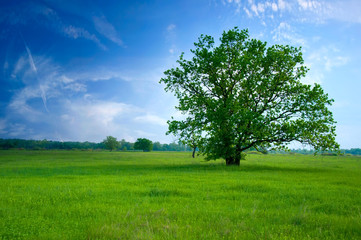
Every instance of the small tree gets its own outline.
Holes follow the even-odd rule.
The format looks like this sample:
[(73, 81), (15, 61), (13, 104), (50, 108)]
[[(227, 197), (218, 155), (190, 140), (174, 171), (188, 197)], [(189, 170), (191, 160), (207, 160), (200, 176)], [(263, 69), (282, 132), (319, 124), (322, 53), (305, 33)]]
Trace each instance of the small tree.
[(160, 142), (154, 142), (153, 145), (153, 151), (160, 151), (162, 148), (162, 146)]
[(152, 151), (153, 148), (153, 144), (151, 140), (144, 138), (138, 138), (134, 144), (134, 149), (139, 150), (143, 150), (143, 152), (147, 152)]
[(208, 160), (221, 158), (225, 159), (227, 165), (239, 165), (241, 159), (245, 157), (244, 151), (252, 147), (260, 149), (285, 149), (289, 143), (293, 141), (311, 145), (317, 150), (337, 150), (339, 146), (335, 139), (335, 123), (332, 113), (328, 108), (333, 102), (323, 90), (319, 84), (311, 85), (303, 84), (300, 80), (305, 76), (308, 69), (304, 66), (301, 49), (289, 46), (275, 45), (267, 47), (267, 43), (254, 39), (249, 38), (248, 30), (241, 30), (235, 28), (224, 33), (220, 39), (220, 45), (216, 47), (213, 37), (201, 35), (192, 52), (194, 57), (190, 60), (185, 60), (182, 54), (177, 62), (180, 66), (165, 71), (165, 77), (159, 81), (165, 84), (165, 90), (173, 92), (179, 100), (178, 110), (187, 115), (186, 119), (180, 121), (174, 120), (168, 121), (170, 133), (180, 136), (181, 140), (190, 145), (195, 137), (197, 148), (204, 154)]
[(120, 147), (120, 143), (117, 140), (117, 138), (111, 136), (107, 136), (105, 140), (102, 142), (106, 145), (104, 146), (111, 151), (112, 151)]

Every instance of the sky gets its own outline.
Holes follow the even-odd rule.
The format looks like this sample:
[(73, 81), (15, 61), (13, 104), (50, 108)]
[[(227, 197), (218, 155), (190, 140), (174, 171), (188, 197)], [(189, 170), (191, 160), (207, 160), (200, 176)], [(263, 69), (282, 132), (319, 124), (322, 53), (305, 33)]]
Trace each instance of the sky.
[(319, 83), (335, 102), (331, 107), (336, 121), (337, 140), (343, 148), (361, 148), (361, 0), (232, 0), (132, 1), (50, 0), (34, 1), (0, 0), (0, 138), (44, 139), (62, 141), (83, 141), (100, 142), (108, 135), (134, 142), (138, 138), (146, 138), (163, 143), (168, 143), (177, 140), (172, 136), (166, 136), (167, 122), (171, 116), (179, 117), (180, 113), (175, 110), (178, 101), (172, 94), (164, 91), (164, 85), (158, 83), (165, 70), (177, 66), (176, 62), (183, 51), (187, 59), (191, 57), (190, 51), (201, 34), (208, 34), (219, 40), (223, 32), (233, 28), (248, 29), (251, 37), (267, 42), (268, 46), (279, 44), (301, 46), (305, 63), (310, 70), (302, 82), (309, 84)]

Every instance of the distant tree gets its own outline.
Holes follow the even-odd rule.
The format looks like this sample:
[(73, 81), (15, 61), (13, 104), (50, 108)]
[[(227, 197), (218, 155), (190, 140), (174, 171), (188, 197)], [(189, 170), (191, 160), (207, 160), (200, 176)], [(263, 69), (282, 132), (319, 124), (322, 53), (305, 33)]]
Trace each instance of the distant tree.
[(107, 136), (105, 140), (102, 142), (106, 145), (104, 146), (111, 151), (112, 151), (118, 148), (119, 146), (120, 148), (120, 144), (115, 137), (109, 136)]
[(165, 143), (165, 144), (162, 145), (162, 151), (170, 151), (170, 149), (169, 145)]
[(153, 151), (161, 151), (162, 149), (162, 144), (161, 146), (160, 142), (154, 142), (153, 145)]
[(193, 129), (201, 139), (197, 142), (199, 151), (205, 154), (207, 160), (223, 158), (227, 165), (239, 165), (245, 151), (252, 147), (271, 149), (285, 149), (291, 141), (295, 141), (313, 146), (317, 151), (336, 150), (340, 147), (335, 139), (336, 129), (332, 113), (328, 108), (333, 102), (319, 84), (311, 85), (304, 84), (301, 80), (308, 70), (304, 65), (301, 49), (289, 46), (275, 45), (268, 47), (266, 43), (249, 37), (248, 30), (241, 30), (235, 28), (224, 32), (217, 47), (212, 36), (201, 35), (192, 52), (193, 56), (190, 60), (186, 60), (183, 53), (177, 62), (178, 66), (165, 71), (165, 77), (159, 81), (165, 84), (165, 90), (173, 92), (179, 100), (178, 110), (187, 115), (185, 119), (168, 121), (170, 134), (183, 135), (185, 141), (191, 140)]
[[(168, 122), (169, 124), (169, 134), (170, 132), (178, 136), (179, 139), (183, 144), (188, 146), (192, 148), (192, 157), (195, 158), (195, 153), (198, 146), (201, 145), (202, 138), (201, 136), (202, 132), (194, 123), (194, 122), (189, 121), (181, 122), (175, 121), (171, 121), (173, 122)], [(178, 131), (180, 127), (184, 131)]]
[(2, 149), (7, 150), (13, 148), (15, 144), (12, 142), (14, 141), (2, 139), (1, 146)]
[(139, 150), (143, 150), (143, 152), (148, 152), (152, 150), (153, 146), (153, 144), (151, 140), (144, 138), (138, 138), (134, 144), (134, 149)]
[(125, 139), (122, 139), (120, 142), (120, 148), (124, 150), (124, 149), (128, 150), (132, 150), (134, 149), (133, 145), (134, 147), (134, 143), (127, 142)]
[(186, 144), (192, 148), (192, 158), (195, 158), (195, 153), (200, 140), (200, 137), (199, 137), (195, 135), (193, 135), (193, 136), (186, 140), (185, 143)]

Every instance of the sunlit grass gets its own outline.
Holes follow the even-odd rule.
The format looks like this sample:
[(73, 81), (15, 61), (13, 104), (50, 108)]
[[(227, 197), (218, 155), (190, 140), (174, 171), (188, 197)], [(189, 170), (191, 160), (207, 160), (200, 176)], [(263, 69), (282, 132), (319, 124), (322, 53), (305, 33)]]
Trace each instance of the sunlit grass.
[(261, 239), (361, 239), (361, 157), (320, 157), (297, 155), (249, 155), (246, 161), (242, 161), (240, 167), (226, 167), (222, 161), (205, 162), (199, 157), (193, 160), (190, 153), (95, 152), (65, 151), (0, 151), (0, 239)]

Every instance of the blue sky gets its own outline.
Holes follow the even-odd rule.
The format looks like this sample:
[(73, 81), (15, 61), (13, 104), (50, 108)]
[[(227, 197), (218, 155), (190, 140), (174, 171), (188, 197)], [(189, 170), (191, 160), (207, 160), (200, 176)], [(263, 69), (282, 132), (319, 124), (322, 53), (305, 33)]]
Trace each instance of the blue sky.
[(223, 31), (237, 26), (241, 29), (248, 28), (251, 36), (271, 44), (286, 44), (303, 47), (305, 63), (310, 69), (304, 83), (320, 83), (335, 101), (331, 108), (337, 123), (337, 139), (342, 148), (361, 147), (361, 2), (357, 0), (243, 0), (125, 1), (69, 1), (65, 0), (21, 1), (1, 1), (0, 14), (0, 138), (44, 139), (66, 141), (88, 141), (99, 142), (109, 135), (132, 142), (141, 136), (164, 143), (174, 141), (174, 137), (165, 135), (167, 128), (166, 121), (172, 116), (179, 116), (174, 107), (178, 102), (172, 94), (164, 92), (163, 86), (158, 83), (165, 70), (175, 66), (181, 52), (190, 57), (189, 51), (202, 33), (219, 39)]

